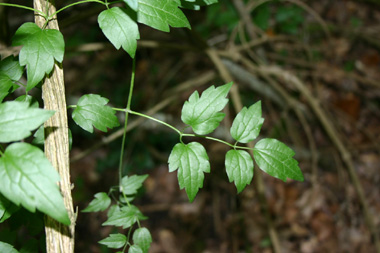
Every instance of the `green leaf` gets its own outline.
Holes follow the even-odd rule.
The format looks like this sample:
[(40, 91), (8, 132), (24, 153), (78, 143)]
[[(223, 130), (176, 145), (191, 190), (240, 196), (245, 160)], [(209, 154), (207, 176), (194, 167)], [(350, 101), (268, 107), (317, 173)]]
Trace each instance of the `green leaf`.
[(109, 237), (106, 238), (98, 242), (101, 244), (105, 245), (109, 248), (117, 249), (118, 248), (124, 247), (127, 241), (127, 237), (124, 235), (119, 233), (117, 234), (110, 234)]
[(40, 149), (29, 144), (25, 143), (14, 143), (8, 146), (0, 160), (0, 192), (7, 198), (17, 205), (21, 205), (31, 212), (35, 212), (36, 208), (42, 212), (50, 216), (60, 222), (66, 225), (71, 224), (61, 196), (57, 183), (60, 179), (57, 171), (53, 167)]
[(14, 84), (10, 77), (4, 73), (2, 72), (0, 72), (0, 104), (6, 96), (10, 93), (11, 89), (14, 85)]
[(224, 85), (217, 88), (213, 86), (210, 87), (203, 92), (200, 98), (198, 92), (196, 91), (190, 96), (189, 100), (185, 102), (182, 111), (181, 118), (184, 123), (190, 125), (195, 133), (200, 135), (204, 135), (210, 133), (216, 129), (219, 125), (225, 114), (220, 112), (225, 106), (228, 102), (228, 99), (226, 97), (233, 83), (229, 83)]
[(5, 243), (0, 241), (0, 252), (3, 253), (17, 253), (19, 252), (15, 249), (14, 249), (12, 245)]
[(179, 5), (179, 1), (169, 0), (138, 0), (138, 7), (137, 18), (138, 22), (139, 22), (165, 32), (169, 32), (170, 30), (169, 25), (173, 27), (185, 27), (190, 29), (190, 25), (186, 17), (183, 13), (178, 7)]
[(185, 188), (187, 195), (191, 203), (193, 201), (199, 189), (203, 187), (204, 175), (205, 172), (210, 172), (210, 168), (209, 159), (206, 152), (204, 148), (199, 142), (193, 142), (188, 144), (179, 143), (175, 145), (169, 157), (169, 172), (172, 172), (178, 169), (178, 181), (181, 189)]
[(143, 250), (137, 245), (133, 245), (129, 248), (128, 253), (143, 253)]
[(35, 86), (45, 77), (45, 74), (49, 74), (53, 69), (55, 60), (61, 63), (63, 60), (65, 46), (63, 36), (60, 31), (53, 29), (47, 29), (43, 30), (34, 23), (27, 22), (23, 24), (16, 32), (13, 38), (13, 46), (18, 46), (23, 45), (19, 55), (19, 61), (21, 66), (27, 66), (27, 91), (31, 90)]
[(138, 0), (123, 0), (123, 2), (125, 2), (132, 10), (137, 11), (138, 9)]
[(258, 102), (249, 107), (249, 110), (245, 107), (240, 111), (234, 120), (232, 126), (230, 130), (231, 136), (237, 141), (241, 143), (247, 143), (254, 140), (258, 136), (264, 121), (264, 118), (261, 117), (262, 113), (261, 108), (261, 101)]
[(0, 104), (0, 142), (8, 142), (17, 141), (25, 138), (31, 135), (31, 131), (37, 128), (53, 115), (55, 111), (52, 111), (34, 108), (29, 108), (29, 103), (24, 102), (11, 101)]
[(1, 223), (8, 219), (13, 213), (17, 211), (20, 207), (19, 207), (15, 205), (10, 201), (2, 195), (0, 193), (0, 223)]
[(137, 229), (136, 229), (133, 234), (133, 243), (141, 248), (144, 253), (147, 253), (149, 250), (150, 246), (152, 242), (152, 237), (148, 229), (144, 227), (142, 227)]
[(119, 209), (114, 210), (107, 220), (107, 221), (102, 224), (104, 226), (109, 225), (118, 226), (122, 226), (124, 230), (125, 229), (133, 225), (138, 220), (143, 220), (147, 218), (140, 212), (140, 211), (136, 206), (130, 205), (132, 206), (125, 206)]
[(103, 211), (107, 209), (111, 203), (111, 200), (108, 195), (104, 192), (99, 192), (94, 195), (95, 197), (95, 199), (91, 201), (87, 208), (81, 211), (83, 212), (94, 212)]
[(226, 155), (225, 164), (228, 177), (230, 182), (234, 181), (237, 188), (239, 194), (247, 185), (251, 183), (253, 176), (254, 172), (253, 170), (254, 166), (253, 161), (251, 157), (248, 152), (241, 150), (229, 150)]
[(104, 11), (100, 13), (98, 17), (98, 21), (99, 25), (105, 36), (109, 39), (116, 49), (120, 49), (121, 46), (132, 58), (134, 58), (137, 46), (137, 42), (136, 40), (140, 38), (139, 33), (138, 27), (135, 21), (130, 17), (131, 15), (130, 11), (124, 8), (115, 7)]
[(255, 145), (254, 150), (254, 158), (256, 162), (260, 169), (264, 171), (270, 175), (284, 181), (288, 178), (300, 181), (303, 181), (304, 179), (301, 171), (296, 160), (292, 158), (295, 154), (293, 150), (288, 147), (283, 143), (275, 139), (266, 138), (261, 140)]
[(31, 108), (39, 108), (39, 103), (36, 98), (33, 97), (29, 95), (22, 95), (18, 97), (13, 101), (25, 102), (28, 103), (30, 109)]
[(127, 176), (123, 177), (121, 182), (122, 190), (126, 195), (131, 195), (136, 194), (138, 189), (142, 187), (143, 182), (145, 181), (148, 176), (148, 175), (134, 175), (129, 177)]
[(3, 73), (7, 75), (11, 80), (16, 81), (20, 80), (21, 76), (22, 78), (23, 71), (23, 67), (21, 66), (20, 65), (18, 58), (12, 55), (8, 57), (7, 57), (0, 61), (0, 73)]
[(180, 6), (181, 8), (185, 8), (195, 10), (199, 10), (200, 8), (200, 6), (210, 5), (218, 2), (218, 0), (181, 0), (181, 4)]
[(81, 97), (78, 102), (77, 106), (73, 112), (72, 117), (77, 124), (85, 130), (91, 133), (93, 132), (93, 126), (98, 129), (104, 132), (107, 132), (107, 128), (111, 128), (119, 126), (119, 121), (115, 115), (115, 111), (111, 108), (105, 105), (110, 101), (105, 98), (98, 95), (92, 94), (88, 94)]

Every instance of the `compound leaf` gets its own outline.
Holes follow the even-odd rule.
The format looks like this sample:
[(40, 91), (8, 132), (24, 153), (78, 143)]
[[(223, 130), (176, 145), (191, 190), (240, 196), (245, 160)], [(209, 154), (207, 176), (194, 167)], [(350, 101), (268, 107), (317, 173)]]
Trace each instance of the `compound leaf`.
[(234, 181), (237, 188), (239, 194), (247, 185), (251, 183), (253, 176), (254, 172), (253, 170), (254, 166), (253, 161), (251, 157), (248, 152), (241, 150), (229, 150), (226, 155), (225, 164), (228, 177), (230, 182)]
[(275, 139), (266, 138), (259, 141), (255, 146), (253, 151), (255, 160), (260, 169), (272, 176), (284, 181), (288, 178), (300, 181), (304, 181), (304, 178), (296, 160), (292, 158), (295, 154), (293, 150), (288, 147), (283, 143)]
[(147, 218), (140, 212), (140, 211), (136, 206), (132, 205), (128, 206), (125, 206), (119, 209), (115, 209), (108, 218), (107, 221), (102, 224), (103, 226), (107, 225), (122, 226), (124, 230), (125, 229), (133, 225), (138, 220), (143, 220)]
[(210, 172), (210, 168), (209, 159), (206, 152), (205, 148), (201, 144), (197, 142), (193, 142), (188, 144), (179, 143), (175, 145), (169, 157), (168, 164), (169, 162), (169, 172), (172, 172), (178, 169), (178, 181), (181, 189), (185, 188), (187, 195), (191, 203), (193, 201), (199, 189), (203, 187), (204, 175), (205, 172)]
[(148, 251), (152, 242), (152, 237), (148, 229), (144, 227), (143, 227), (136, 229), (133, 234), (133, 243), (141, 248), (144, 253), (148, 253)]
[(0, 192), (8, 199), (17, 205), (21, 205), (31, 212), (35, 212), (36, 208), (42, 212), (62, 223), (68, 225), (70, 221), (61, 195), (57, 183), (60, 179), (57, 171), (53, 167), (40, 149), (29, 144), (25, 143), (14, 143), (8, 146), (0, 160)]
[(127, 241), (127, 237), (124, 235), (119, 233), (117, 234), (110, 234), (109, 237), (106, 238), (98, 242), (101, 244), (105, 245), (109, 248), (117, 249), (118, 248), (124, 247)]
[(15, 250), (13, 246), (4, 242), (1, 242), (0, 240), (0, 252), (5, 253), (18, 253), (20, 252), (16, 250), (16, 248)]
[(129, 248), (128, 253), (143, 253), (143, 250), (137, 245), (133, 245)]
[(148, 175), (134, 175), (129, 177), (127, 176), (123, 177), (122, 180), (121, 184), (122, 186), (122, 191), (127, 195), (131, 195), (136, 194), (138, 189), (142, 187), (143, 182), (145, 181), (148, 176)]
[(65, 46), (63, 36), (60, 31), (53, 29), (47, 29), (43, 30), (34, 23), (27, 22), (23, 24), (16, 32), (13, 38), (13, 46), (18, 46), (23, 45), (19, 55), (19, 61), (21, 66), (27, 66), (27, 91), (31, 90), (35, 86), (44, 78), (45, 74), (49, 74), (53, 70), (54, 64), (54, 59), (61, 63), (63, 60)]
[(111, 108), (105, 105), (110, 101), (105, 98), (98, 95), (92, 94), (88, 94), (81, 97), (78, 102), (76, 107), (72, 114), (72, 117), (77, 124), (85, 130), (91, 133), (93, 132), (93, 126), (101, 131), (106, 132), (107, 128), (111, 128), (119, 126), (119, 121), (115, 115), (115, 111)]
[(114, 7), (100, 13), (98, 17), (98, 21), (99, 25), (105, 36), (109, 39), (116, 49), (120, 49), (121, 46), (132, 58), (134, 58), (137, 46), (137, 41), (139, 38), (139, 32), (138, 27), (136, 23), (130, 16), (129, 10), (124, 8)]
[(258, 135), (265, 119), (260, 116), (262, 115), (261, 108), (261, 101), (258, 102), (249, 107), (249, 110), (245, 107), (241, 110), (235, 118), (233, 122), (232, 126), (230, 130), (231, 136), (237, 141), (241, 143), (247, 143), (254, 140)]
[(37, 128), (53, 115), (54, 111), (45, 110), (37, 108), (30, 108), (28, 102), (23, 102), (11, 101), (0, 104), (0, 142), (8, 142), (17, 141), (25, 138), (31, 135), (31, 131)]
[(111, 203), (111, 200), (108, 195), (104, 192), (99, 192), (94, 195), (95, 197), (95, 199), (91, 201), (87, 208), (81, 211), (83, 212), (94, 212), (103, 211), (107, 209)]
[(173, 27), (185, 27), (190, 28), (190, 25), (186, 17), (182, 11), (178, 7), (180, 2), (176, 0), (138, 0), (138, 7), (137, 18), (138, 22), (139, 22), (165, 32), (171, 31), (169, 25)]
[(228, 99), (226, 97), (233, 83), (229, 83), (224, 85), (217, 88), (212, 86), (205, 90), (200, 97), (197, 91), (194, 92), (184, 104), (182, 111), (181, 118), (184, 123), (190, 125), (195, 133), (200, 135), (204, 135), (210, 133), (216, 129), (219, 125), (225, 114), (220, 112), (225, 106), (228, 102)]

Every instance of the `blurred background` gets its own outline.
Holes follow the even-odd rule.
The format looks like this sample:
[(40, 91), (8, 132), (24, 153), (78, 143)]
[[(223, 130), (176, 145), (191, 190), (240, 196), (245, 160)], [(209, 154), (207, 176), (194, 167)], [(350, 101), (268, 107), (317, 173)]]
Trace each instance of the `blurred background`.
[[(184, 10), (193, 30), (172, 28), (169, 34), (139, 24), (141, 39), (138, 44), (135, 87), (131, 109), (144, 112), (180, 128), (184, 127), (180, 117), (182, 105), (194, 90), (201, 92), (213, 84), (217, 86), (233, 81), (229, 105), (225, 112), (227, 116), (213, 136), (230, 141), (229, 127), (239, 109), (261, 100), (265, 120), (259, 138), (266, 137), (276, 138), (293, 148), (305, 178), (304, 182), (278, 180), (255, 168), (254, 180), (238, 196), (234, 184), (228, 182), (223, 160), (229, 148), (223, 144), (198, 139), (207, 149), (211, 164), (211, 173), (206, 174), (204, 185), (193, 203), (188, 203), (186, 192), (179, 190), (176, 173), (169, 173), (167, 162), (171, 149), (178, 141), (178, 135), (169, 128), (131, 116), (127, 135), (124, 171), (125, 175), (150, 174), (134, 203), (149, 219), (142, 222), (152, 233), (153, 241), (150, 252), (202, 252), (206, 253), (243, 252), (285, 253), (290, 252), (380, 252), (379, 234), (380, 218), (380, 2), (376, 0), (311, 0), (307, 1), (295, 0), (219, 0), (218, 4), (202, 8), (198, 11)], [(66, 55), (63, 63), (68, 104), (74, 104), (84, 94), (93, 93), (108, 98), (111, 106), (122, 108), (126, 106), (131, 74), (132, 60), (124, 51), (115, 49), (102, 34), (97, 23), (97, 16), (105, 7), (91, 3), (76, 6), (61, 13), (58, 18), (66, 44)], [(70, 120), (73, 139), (71, 165), (74, 205), (80, 210), (85, 208), (97, 192), (105, 192), (118, 183), (118, 167), (122, 130), (117, 128), (107, 133), (98, 131), (89, 135)], [(96, 242), (113, 233), (115, 228), (101, 225), (107, 218), (106, 213), (79, 213), (76, 230), (76, 252), (112, 252)], [(3, 58), (13, 52), (9, 41), (22, 22), (33, 21), (32, 13), (24, 10), (0, 7), (0, 52)], [(42, 230), (32, 230), (42, 224), (23, 224), (23, 210), (19, 215), (0, 227), (0, 237), (18, 242), (20, 234), (12, 232), (12, 227), (23, 225), (35, 235)], [(123, 114), (118, 114), (119, 120), (123, 122)], [(183, 139), (188, 143), (195, 139)]]

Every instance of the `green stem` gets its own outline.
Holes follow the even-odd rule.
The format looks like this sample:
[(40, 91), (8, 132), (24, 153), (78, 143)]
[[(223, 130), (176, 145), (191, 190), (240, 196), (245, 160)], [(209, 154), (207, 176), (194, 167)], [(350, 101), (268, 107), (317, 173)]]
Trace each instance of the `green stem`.
[(125, 117), (124, 130), (122, 139), (122, 143), (120, 155), (119, 166), (119, 184), (121, 187), (122, 173), (122, 169), (124, 150), (125, 142), (127, 130), (128, 120), (132, 98), (132, 96), (134, 85), (135, 72), (136, 58), (133, 58), (132, 72), (131, 79), (129, 94), (128, 99), (127, 106), (125, 110)]
[(40, 14), (47, 19), (47, 16), (42, 11), (34, 9), (34, 8), (29, 7), (21, 5), (15, 4), (4, 3), (0, 3), (0, 5), (12, 7), (14, 7), (30, 10), (36, 12)]
[(99, 3), (104, 5), (106, 4), (102, 1), (98, 0), (85, 0), (77, 2), (76, 2), (68, 5), (60, 9), (52, 14), (48, 17), (49, 20), (59, 13), (60, 12), (66, 9), (79, 4), (90, 2), (94, 2)]

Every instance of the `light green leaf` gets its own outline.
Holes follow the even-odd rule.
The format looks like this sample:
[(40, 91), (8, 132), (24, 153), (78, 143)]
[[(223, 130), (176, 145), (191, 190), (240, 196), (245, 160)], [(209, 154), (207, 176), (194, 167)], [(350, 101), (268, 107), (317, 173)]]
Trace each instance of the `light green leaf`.
[(125, 2), (132, 10), (137, 11), (138, 9), (138, 0), (123, 0), (123, 2)]
[(6, 96), (11, 92), (11, 88), (15, 85), (14, 84), (10, 77), (3, 72), (0, 72), (0, 104)]
[(135, 41), (139, 39), (139, 32), (138, 27), (136, 23), (131, 17), (132, 13), (128, 10), (124, 8), (114, 7), (100, 13), (98, 17), (98, 22), (101, 29), (105, 35), (118, 50), (121, 46), (132, 58), (134, 58), (137, 46), (137, 41)]
[(17, 211), (20, 207), (19, 207), (15, 205), (10, 201), (2, 195), (0, 193), (0, 223), (1, 223), (8, 219), (13, 213)]
[(87, 208), (81, 211), (83, 212), (94, 212), (103, 211), (107, 209), (111, 203), (111, 200), (108, 195), (104, 192), (99, 192), (94, 195), (95, 197), (95, 199), (91, 201)]
[(170, 30), (169, 25), (173, 27), (183, 27), (190, 28), (190, 25), (186, 17), (183, 13), (178, 7), (179, 5), (179, 1), (167, 0), (138, 0), (138, 7), (137, 18), (138, 22), (139, 22), (165, 32), (169, 32)]
[(210, 172), (210, 168), (209, 159), (206, 152), (204, 148), (199, 142), (193, 142), (188, 144), (179, 143), (175, 145), (169, 157), (168, 164), (169, 162), (169, 172), (172, 172), (178, 169), (178, 181), (181, 189), (185, 188), (187, 195), (191, 203), (193, 201), (199, 189), (203, 187), (204, 175), (205, 172)]
[(122, 190), (126, 195), (131, 195), (136, 194), (138, 189), (142, 187), (143, 182), (145, 181), (148, 176), (148, 175), (134, 175), (129, 177), (127, 176), (123, 177), (121, 182)]
[(10, 79), (14, 81), (18, 81), (21, 77), (23, 73), (23, 67), (21, 66), (20, 65), (18, 58), (12, 55), (10, 56), (9, 56), (0, 61), (0, 73), (3, 73), (7, 75)]
[(19, 252), (15, 249), (14, 249), (12, 245), (5, 243), (0, 241), (0, 252), (3, 253), (17, 253)]
[(232, 126), (230, 130), (231, 136), (237, 141), (241, 143), (247, 143), (254, 140), (258, 135), (265, 119), (261, 117), (262, 113), (261, 108), (261, 101), (258, 102), (249, 107), (249, 110), (245, 107), (241, 110), (235, 118), (233, 122)]
[(117, 249), (118, 248), (124, 247), (127, 241), (127, 237), (124, 235), (119, 233), (117, 234), (110, 234), (109, 237), (106, 238), (98, 242), (101, 244), (105, 245), (109, 248)]
[(180, 7), (195, 10), (199, 10), (200, 8), (200, 6), (209, 5), (213, 4), (218, 2), (218, 0), (181, 0), (181, 3)]
[(288, 147), (283, 143), (275, 139), (266, 138), (261, 140), (255, 145), (254, 150), (254, 158), (256, 162), (260, 169), (264, 171), (270, 175), (284, 181), (288, 178), (300, 181), (304, 181), (304, 178), (296, 160), (292, 158), (295, 154), (293, 150)]
[(73, 112), (72, 117), (77, 124), (85, 130), (91, 133), (93, 132), (93, 126), (101, 131), (106, 132), (107, 128), (111, 128), (119, 126), (119, 121), (115, 115), (115, 111), (111, 108), (105, 105), (110, 101), (105, 98), (98, 95), (92, 94), (88, 94), (81, 97), (78, 102), (77, 106)]
[(10, 101), (0, 104), (0, 142), (8, 142), (17, 141), (25, 138), (31, 135), (31, 131), (37, 128), (53, 115), (54, 111), (45, 110), (36, 108), (29, 108), (29, 103), (25, 102)]
[(224, 85), (217, 88), (213, 86), (210, 87), (203, 92), (200, 98), (198, 92), (196, 91), (190, 96), (189, 100), (185, 102), (182, 111), (181, 118), (184, 123), (190, 125), (195, 133), (200, 135), (204, 135), (210, 133), (216, 129), (219, 125), (225, 114), (220, 112), (225, 106), (228, 102), (228, 99), (226, 97), (233, 83), (229, 83)]
[(253, 176), (254, 172), (253, 170), (254, 166), (253, 161), (251, 157), (248, 152), (241, 150), (229, 150), (226, 155), (225, 164), (228, 177), (230, 182), (234, 181), (237, 188), (239, 194), (247, 185), (251, 183)]
[(8, 199), (17, 205), (21, 205), (31, 212), (35, 212), (36, 208), (42, 212), (50, 216), (60, 222), (66, 225), (71, 224), (61, 196), (57, 183), (60, 179), (58, 173), (53, 167), (40, 149), (29, 144), (25, 143), (14, 143), (8, 146), (0, 160), (0, 192)]
[(133, 245), (129, 248), (128, 253), (143, 253), (143, 250), (137, 245)]
[(152, 237), (148, 229), (144, 227), (142, 227), (137, 229), (136, 229), (133, 234), (133, 242), (134, 244), (139, 246), (142, 249), (143, 253), (147, 253), (149, 250), (150, 246), (152, 242)]
[(36, 98), (33, 97), (29, 95), (22, 95), (18, 97), (13, 101), (26, 102), (27, 102), (29, 106), (29, 108), (39, 108), (39, 103)]
[(63, 60), (65, 46), (63, 36), (60, 31), (53, 29), (47, 29), (43, 30), (34, 23), (27, 22), (23, 24), (16, 32), (12, 40), (13, 42), (12, 46), (18, 46), (23, 45), (19, 55), (19, 61), (21, 66), (27, 66), (27, 91), (31, 90), (35, 86), (48, 74), (53, 70), (55, 60), (61, 63)]
[(138, 220), (143, 220), (147, 218), (140, 212), (140, 211), (136, 206), (130, 205), (132, 206), (125, 206), (119, 209), (114, 210), (107, 220), (107, 221), (102, 224), (104, 226), (109, 225), (118, 226), (122, 226), (124, 230), (125, 229), (133, 225)]

